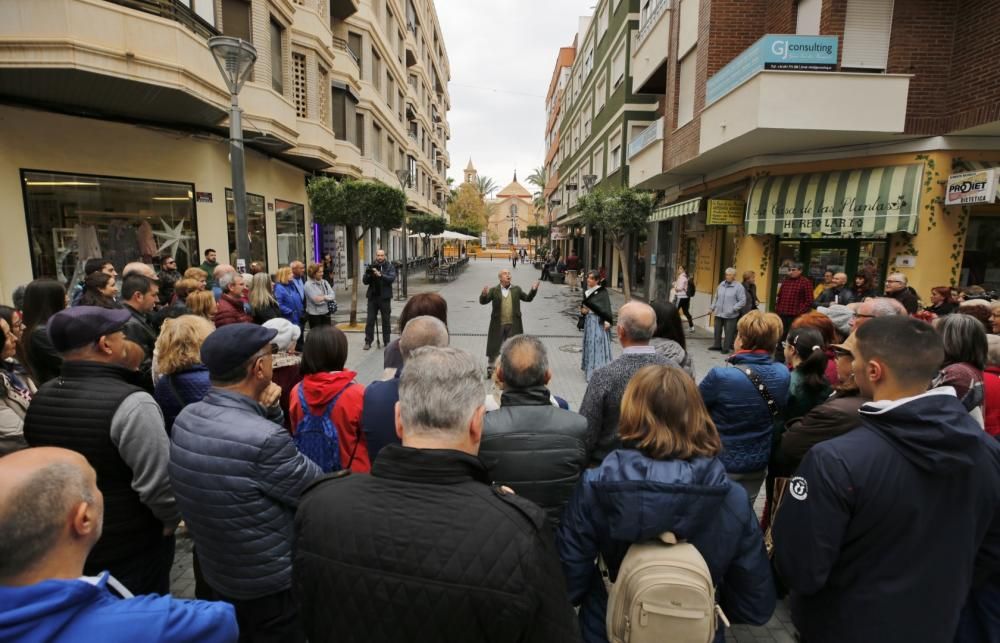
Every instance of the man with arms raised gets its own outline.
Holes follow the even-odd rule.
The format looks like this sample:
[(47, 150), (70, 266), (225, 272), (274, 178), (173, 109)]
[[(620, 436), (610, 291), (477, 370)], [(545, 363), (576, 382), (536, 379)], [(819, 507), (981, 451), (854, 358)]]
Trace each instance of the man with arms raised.
[(491, 318), (488, 332), (487, 349), (488, 364), (487, 377), (491, 377), (496, 359), (500, 352), (501, 345), (509, 338), (524, 333), (520, 309), (520, 301), (531, 302), (538, 292), (539, 282), (535, 281), (531, 289), (526, 295), (520, 286), (511, 286), (512, 275), (510, 270), (504, 269), (498, 273), (499, 284), (493, 287), (485, 286), (480, 294), (479, 301), (481, 305), (492, 304)]

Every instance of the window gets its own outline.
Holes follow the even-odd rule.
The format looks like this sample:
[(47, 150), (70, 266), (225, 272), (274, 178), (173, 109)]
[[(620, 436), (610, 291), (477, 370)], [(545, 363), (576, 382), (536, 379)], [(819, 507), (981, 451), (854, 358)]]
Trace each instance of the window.
[(696, 44), (698, 39), (699, 19), (699, 0), (682, 0), (680, 10), (678, 44), (678, 59), (683, 58)]
[(287, 266), (293, 261), (299, 261), (306, 262), (306, 243), (304, 205), (275, 199), (274, 205), (279, 266)]
[(822, 0), (799, 0), (796, 9), (797, 13), (796, 18), (796, 34), (805, 35), (819, 35), (820, 31), (820, 23)]
[(381, 162), (382, 158), (383, 130), (378, 124), (373, 122), (372, 129), (372, 156), (375, 161)]
[(332, 128), (337, 139), (351, 142), (357, 145), (356, 110), (357, 100), (347, 89), (345, 84), (335, 81), (332, 90)]
[[(56, 279), (66, 286), (81, 280), (85, 259), (100, 256), (106, 258), (121, 272), (125, 264), (139, 258), (135, 241), (141, 230), (151, 229), (158, 248), (173, 255), (181, 271), (199, 264), (197, 225), (194, 214), (194, 184), (186, 183), (107, 178), (98, 176), (49, 172), (21, 171), (34, 278), (47, 277)], [(130, 249), (121, 244), (125, 237), (134, 240)], [(90, 251), (81, 253), (79, 249), (81, 244)]]
[(598, 78), (595, 84), (594, 93), (595, 115), (599, 114), (606, 104), (607, 88), (607, 76), (603, 74), (598, 77)]
[(843, 42), (843, 48), (841, 64), (842, 68), (882, 71), (886, 68), (891, 29), (893, 6), (893, 0), (848, 0)]
[(272, 18), (270, 22), (270, 39), (271, 73), (272, 89), (279, 93), (283, 93), (284, 67), (284, 59), (282, 51), (283, 27)]
[(292, 56), (293, 72), (293, 95), (297, 118), (309, 118), (308, 102), (307, 79), (307, 63), (305, 54), (293, 52)]
[(407, 169), (409, 176), (409, 180), (408, 187), (412, 187), (417, 177), (418, 171), (416, 158), (412, 156), (407, 156)]
[(603, 154), (604, 150), (602, 144), (593, 154), (592, 159), (592, 171), (591, 173), (597, 177), (596, 181), (600, 181), (603, 177), (604, 163)]
[(607, 162), (607, 171), (609, 175), (618, 170), (621, 165), (622, 150), (621, 145), (622, 130), (618, 129), (609, 137), (608, 144), (609, 152)]
[(611, 73), (613, 87), (616, 87), (621, 84), (624, 78), (625, 68), (625, 47), (623, 42), (613, 57)]
[[(247, 201), (246, 201), (250, 247), (250, 257), (246, 258), (248, 263), (258, 260), (267, 268), (265, 200), (262, 195), (247, 193)], [(235, 207), (232, 190), (226, 187), (225, 192), (230, 264), (236, 265), (236, 250)]]
[(360, 34), (349, 32), (348, 37), (348, 50), (354, 59), (356, 63), (360, 66), (363, 45), (362, 44), (362, 37)]
[(382, 60), (373, 47), (371, 52), (372, 58), (371, 81), (377, 92), (382, 93), (382, 78), (383, 74), (382, 69)]
[(355, 122), (355, 132), (356, 140), (354, 141), (362, 156), (366, 155), (365, 126), (364, 117), (362, 113), (356, 113)]
[(693, 119), (694, 113), (695, 85), (697, 50), (690, 53), (680, 62), (677, 119), (677, 129)]
[(252, 41), (251, 34), (251, 17), (250, 2), (247, 0), (222, 0), (222, 7), (223, 33), (229, 36), (240, 38), (249, 42)]
[(216, 25), (215, 3), (214, 0), (181, 0), (185, 5), (190, 7), (197, 15), (211, 25)]
[(605, 6), (605, 7), (600, 10), (598, 18), (598, 31), (595, 43), (600, 43), (608, 28), (610, 12), (610, 0)]

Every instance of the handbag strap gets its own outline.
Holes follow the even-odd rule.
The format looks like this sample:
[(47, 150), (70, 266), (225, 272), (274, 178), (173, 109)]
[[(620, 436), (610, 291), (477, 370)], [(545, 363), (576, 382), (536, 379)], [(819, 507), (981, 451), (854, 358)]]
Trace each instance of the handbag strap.
[(778, 419), (781, 413), (781, 410), (776, 401), (763, 380), (760, 375), (748, 366), (739, 366), (731, 363), (732, 367), (736, 368), (747, 376), (765, 403), (768, 410), (774, 419)]

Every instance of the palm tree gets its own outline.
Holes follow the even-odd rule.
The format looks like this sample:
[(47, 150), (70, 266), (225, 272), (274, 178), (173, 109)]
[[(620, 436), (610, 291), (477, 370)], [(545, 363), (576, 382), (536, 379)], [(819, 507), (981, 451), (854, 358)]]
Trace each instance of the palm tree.
[(533, 171), (526, 179), (528, 183), (538, 188), (539, 191), (544, 191), (548, 178), (547, 168), (543, 167), (536, 167)]
[(490, 197), (493, 192), (497, 191), (499, 187), (493, 179), (489, 177), (480, 175), (476, 177), (476, 187), (481, 196), (484, 200)]

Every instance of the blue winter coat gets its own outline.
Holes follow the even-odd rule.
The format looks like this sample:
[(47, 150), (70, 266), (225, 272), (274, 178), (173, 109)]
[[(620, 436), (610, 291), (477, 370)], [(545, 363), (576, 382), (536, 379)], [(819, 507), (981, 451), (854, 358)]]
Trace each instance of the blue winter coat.
[(380, 450), (390, 444), (401, 444), (395, 430), (395, 405), (399, 400), (399, 386), (401, 374), (403, 369), (399, 367), (394, 378), (384, 381), (374, 381), (365, 390), (361, 422), (365, 436), (370, 460), (374, 463)]
[[(724, 449), (719, 456), (729, 473), (742, 473), (760, 471), (768, 465), (775, 421), (762, 397), (745, 373), (738, 368), (726, 367), (716, 367), (711, 369), (698, 386), (709, 412), (721, 436)], [(773, 362), (769, 354), (763, 351), (734, 353), (729, 359), (730, 364), (744, 368), (750, 367), (760, 376), (779, 406), (783, 409), (787, 404), (790, 380), (790, 373), (787, 367)]]
[(282, 316), (293, 324), (299, 325), (304, 309), (304, 301), (302, 296), (299, 291), (293, 283), (289, 282), (288, 284), (282, 284), (278, 283), (274, 285), (274, 294), (279, 306)]
[(186, 370), (160, 377), (154, 389), (154, 397), (163, 412), (164, 422), (166, 430), (170, 434), (176, 417), (186, 405), (202, 400), (211, 387), (208, 368), (200, 364)]
[(0, 640), (27, 643), (131, 643), (135, 641), (225, 643), (238, 641), (238, 630), (233, 606), (227, 603), (175, 599), (170, 596), (146, 595), (128, 599), (119, 598), (107, 589), (109, 575), (105, 572), (92, 583), (84, 580), (47, 580), (33, 585), (18, 587), (0, 587)]
[[(759, 526), (742, 487), (729, 481), (722, 463), (716, 458), (696, 458), (689, 460), (653, 460), (630, 448), (612, 451), (598, 467), (587, 471), (582, 477), (558, 528), (557, 543), (572, 604), (581, 605), (579, 616), (585, 642), (607, 642), (605, 626), (607, 595), (594, 559), (602, 555), (614, 581), (629, 545), (655, 538), (664, 531), (671, 531), (679, 538), (691, 542), (705, 559), (718, 589), (716, 598), (731, 622), (761, 624), (767, 622), (775, 607), (774, 585)], [(718, 628), (716, 641), (724, 641), (723, 627)]]
[[(870, 402), (860, 407), (861, 427), (812, 447), (797, 470), (774, 525), (774, 566), (791, 591), (792, 618), (803, 638), (811, 643), (907, 641), (950, 643), (956, 635), (960, 613), (971, 588), (976, 588), (972, 601), (988, 600), (996, 585), (980, 585), (1000, 574), (1000, 447), (969, 415), (951, 387), (941, 387), (916, 397), (892, 402)], [(995, 629), (988, 637), (961, 640), (996, 641), (1000, 635)], [(997, 625), (996, 606), (989, 608), (993, 628)]]
[(253, 599), (291, 588), (291, 557), (294, 513), (301, 493), (309, 484), (323, 475), (319, 467), (299, 452), (287, 430), (280, 424), (266, 418), (264, 408), (254, 400), (234, 392), (213, 387), (202, 401), (187, 405), (176, 418), (171, 439), (169, 473), (176, 500), (197, 548), (202, 571), (210, 586), (223, 596), (238, 599)]

